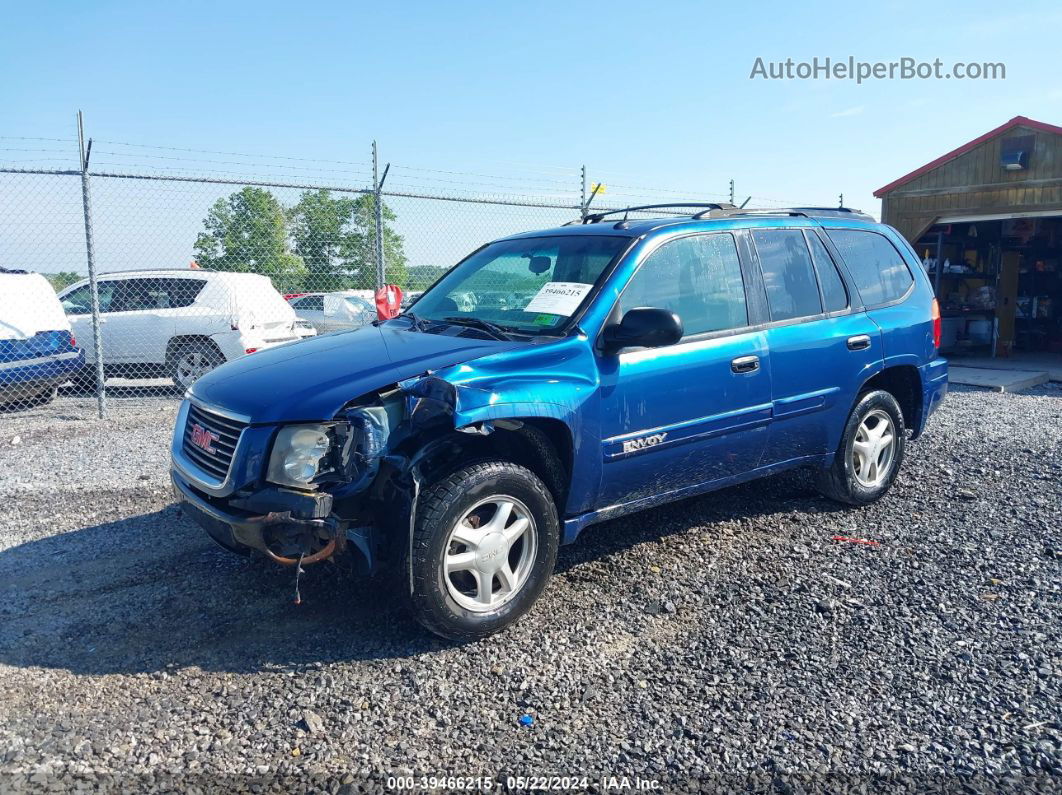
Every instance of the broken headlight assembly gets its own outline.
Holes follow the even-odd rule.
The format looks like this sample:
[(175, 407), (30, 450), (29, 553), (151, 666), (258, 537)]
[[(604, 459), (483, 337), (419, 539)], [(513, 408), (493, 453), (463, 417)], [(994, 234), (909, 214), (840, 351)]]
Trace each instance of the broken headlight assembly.
[(328, 480), (341, 480), (345, 478), (345, 455), (351, 439), (350, 424), (333, 422), (327, 423), (290, 425), (281, 428), (274, 439), (267, 471), (267, 480), (278, 485), (300, 488), (312, 488), (315, 483)]

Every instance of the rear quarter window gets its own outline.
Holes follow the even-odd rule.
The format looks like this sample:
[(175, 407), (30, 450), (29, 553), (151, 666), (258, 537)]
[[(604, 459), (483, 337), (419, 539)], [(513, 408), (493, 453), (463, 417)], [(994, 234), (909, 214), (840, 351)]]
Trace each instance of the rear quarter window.
[(830, 229), (828, 233), (841, 255), (855, 283), (863, 303), (870, 306), (891, 302), (900, 298), (911, 288), (914, 278), (899, 251), (886, 237), (875, 232), (853, 229)]

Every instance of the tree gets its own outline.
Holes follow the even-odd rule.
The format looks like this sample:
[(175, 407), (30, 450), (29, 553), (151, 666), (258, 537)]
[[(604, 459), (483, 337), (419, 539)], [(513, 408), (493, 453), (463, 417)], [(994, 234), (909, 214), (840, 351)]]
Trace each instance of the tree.
[(423, 290), (434, 283), (450, 269), (444, 266), (424, 265), (417, 265), (407, 267), (408, 288), (411, 290)]
[(290, 212), (291, 232), (295, 253), (300, 256), (307, 269), (305, 287), (312, 290), (337, 290), (354, 286), (350, 267), (342, 255), (350, 243), (352, 218), (355, 208), (355, 199), (350, 197), (334, 198), (328, 190), (321, 189), (313, 191), (305, 191)]
[(288, 249), (287, 216), (282, 205), (268, 190), (256, 187), (246, 187), (214, 203), (204, 221), (205, 230), (198, 235), (195, 244), (196, 260), (203, 267), (217, 270), (260, 273), (272, 277), (276, 286), (281, 289), (299, 285), (305, 270), (302, 260)]
[(83, 278), (79, 273), (62, 271), (54, 273), (41, 273), (50, 283), (57, 293), (66, 287), (79, 281)]
[[(375, 194), (361, 194), (354, 202), (351, 234), (345, 238), (341, 251), (346, 269), (354, 278), (353, 288), (373, 288), (376, 281), (376, 257)], [(400, 285), (403, 289), (407, 288), (406, 258), (403, 239), (390, 224), (397, 216), (385, 203), (382, 208), (384, 241), (385, 283)]]

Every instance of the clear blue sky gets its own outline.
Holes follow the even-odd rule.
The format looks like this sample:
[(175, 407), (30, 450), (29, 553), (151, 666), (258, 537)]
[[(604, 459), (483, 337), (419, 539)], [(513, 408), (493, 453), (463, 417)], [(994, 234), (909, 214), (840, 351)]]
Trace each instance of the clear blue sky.
[[(683, 188), (691, 196), (724, 193), (732, 176), (739, 195), (832, 203), (843, 190), (847, 204), (878, 212), (872, 190), (1017, 114), (1062, 124), (1062, 59), (1059, 54), (1062, 7), (1057, 2), (869, 3), (554, 3), (143, 2), (7, 3), (0, 32), (0, 136), (68, 137), (76, 108), (85, 110), (89, 134), (100, 140), (364, 162), (371, 139), (379, 139), (383, 159), (412, 166), (491, 174), (569, 178), (545, 166), (589, 167), (592, 178), (614, 185)], [(1003, 61), (1008, 75), (1003, 81), (766, 81), (748, 79), (756, 56), (771, 60), (852, 57), (861, 60)], [(419, 171), (420, 185), (446, 187), (445, 176)], [(406, 172), (406, 184), (417, 184), (417, 173)], [(609, 187), (612, 204), (623, 190)]]

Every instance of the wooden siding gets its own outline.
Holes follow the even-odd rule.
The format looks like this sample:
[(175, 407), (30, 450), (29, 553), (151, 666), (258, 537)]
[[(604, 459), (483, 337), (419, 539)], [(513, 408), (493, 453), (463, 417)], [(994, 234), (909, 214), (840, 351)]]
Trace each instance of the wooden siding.
[[(890, 191), (882, 198), (882, 220), (894, 226), (913, 244), (938, 218), (960, 214), (993, 214), (1056, 210), (1062, 215), (1062, 135), (1037, 130), (1018, 125), (986, 141), (973, 149)], [(1006, 171), (1000, 165), (1000, 146), (1003, 139), (1030, 134), (1035, 137), (1029, 168), (1021, 171)]]

